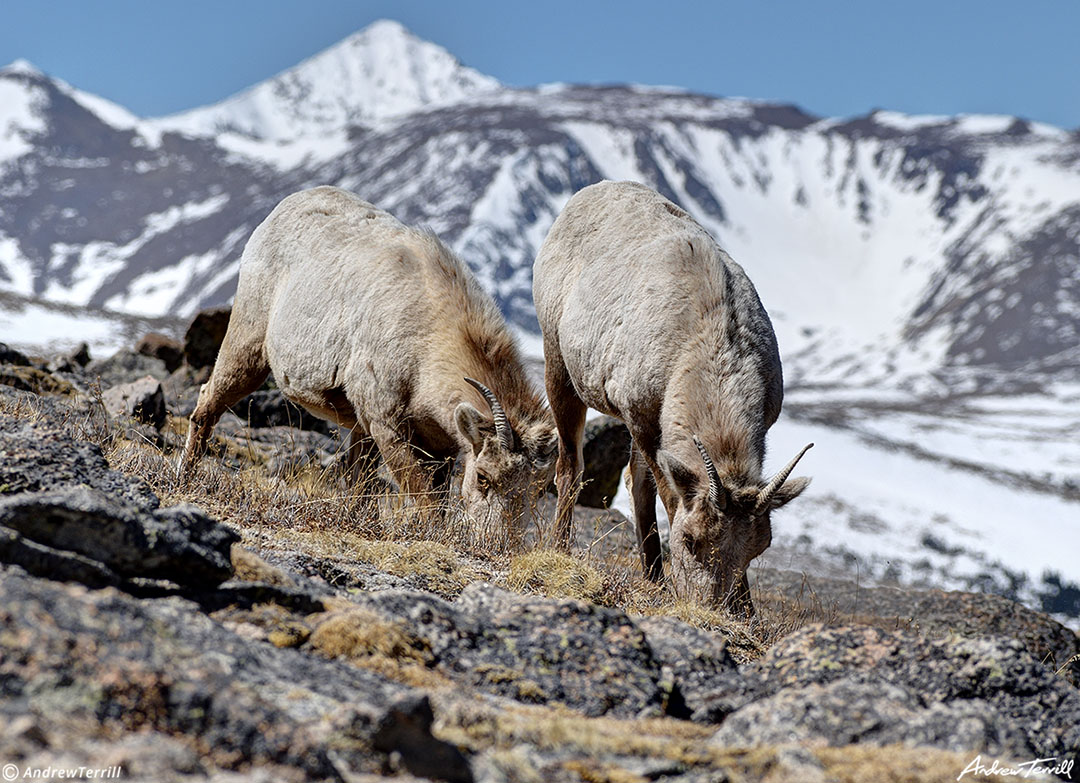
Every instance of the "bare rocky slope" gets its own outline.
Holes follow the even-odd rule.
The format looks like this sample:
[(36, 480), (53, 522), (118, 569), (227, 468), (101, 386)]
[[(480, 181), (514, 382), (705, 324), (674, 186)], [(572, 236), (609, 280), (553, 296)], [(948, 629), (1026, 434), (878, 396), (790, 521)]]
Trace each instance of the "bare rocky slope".
[[(248, 406), (249, 427), (231, 414), (223, 424), (221, 464), (204, 467), (191, 487), (174, 482), (171, 459), (203, 370), (184, 364), (170, 374), (160, 359), (129, 352), (89, 363), (85, 353), (37, 361), (5, 347), (0, 353), (0, 760), (21, 770), (117, 766), (132, 780), (373, 780), (385, 777), (458, 781), (954, 780), (973, 762), (1014, 764), (1042, 758), (1049, 769), (1080, 754), (1080, 641), (1070, 629), (1004, 598), (966, 593), (871, 588), (768, 569), (755, 572), (759, 620), (749, 625), (653, 596), (651, 605), (626, 587), (644, 590), (617, 514), (580, 511), (581, 546), (570, 559), (527, 547), (502, 559), (390, 531), (377, 508), (349, 506), (344, 497), (305, 494), (304, 483), (334, 467), (336, 443), (324, 432), (274, 425), (284, 410), (270, 389)], [(1067, 778), (1067, 766), (1031, 779)], [(201, 499), (216, 515), (182, 500)]]

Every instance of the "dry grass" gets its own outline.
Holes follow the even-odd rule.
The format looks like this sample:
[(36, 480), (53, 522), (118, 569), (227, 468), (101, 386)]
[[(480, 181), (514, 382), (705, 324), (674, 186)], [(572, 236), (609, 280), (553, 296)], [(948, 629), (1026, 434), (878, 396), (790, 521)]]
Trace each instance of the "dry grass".
[(106, 453), (115, 468), (145, 478), (166, 503), (189, 501), (241, 529), (247, 545), (270, 549), (295, 548), (316, 556), (366, 563), (446, 597), (456, 596), (470, 582), (485, 578), (517, 592), (583, 600), (641, 615), (671, 615), (702, 629), (725, 634), (731, 651), (740, 663), (759, 658), (777, 640), (807, 623), (837, 621), (837, 614), (816, 603), (774, 598), (758, 602), (758, 613), (750, 622), (697, 603), (678, 599), (667, 589), (644, 578), (635, 552), (621, 552), (583, 558), (540, 548), (508, 554), (506, 534), (479, 537), (459, 522), (445, 522), (436, 515), (423, 516), (399, 496), (367, 497), (343, 490), (341, 478), (333, 471), (302, 470), (290, 475), (271, 477), (258, 465), (236, 470), (207, 458), (185, 482), (177, 481), (172, 459), (148, 445), (116, 439)]
[(405, 624), (397, 621), (387, 621), (367, 609), (349, 608), (311, 617), (316, 626), (307, 641), (311, 649), (329, 658), (344, 658), (359, 666), (375, 671), (391, 679), (418, 687), (431, 688), (445, 688), (452, 686), (452, 682), (429, 668), (435, 661), (426, 642), (413, 634)]
[[(703, 629), (725, 634), (734, 657), (742, 663), (758, 658), (778, 639), (806, 624), (841, 619), (818, 602), (758, 596), (758, 614), (749, 622), (706, 606), (677, 599), (670, 590), (644, 579), (636, 553), (609, 547), (588, 547), (584, 556), (564, 554), (544, 549), (512, 549), (516, 537), (510, 529), (471, 531), (450, 508), (421, 511), (414, 503), (387, 490), (369, 496), (348, 489), (339, 471), (302, 465), (272, 477), (266, 469), (264, 454), (221, 435), (223, 456), (204, 458), (186, 479), (177, 478), (176, 461), (188, 425), (185, 419), (169, 418), (163, 450), (110, 423), (97, 396), (78, 399), (65, 423), (76, 436), (99, 444), (113, 468), (145, 480), (166, 504), (190, 501), (240, 530), (248, 547), (269, 550), (292, 550), (346, 562), (362, 562), (452, 599), (470, 582), (485, 578), (514, 591), (581, 600), (621, 609), (634, 615), (670, 615)], [(40, 404), (34, 394), (21, 397), (0, 396), (0, 410), (22, 418), (41, 418)], [(265, 569), (253, 567), (252, 580)], [(246, 561), (241, 557), (239, 565), (243, 573)]]
[(822, 779), (841, 781), (909, 781), (913, 783), (954, 780), (971, 759), (969, 755), (923, 747), (885, 746), (805, 747), (768, 745), (742, 748), (709, 744), (716, 728), (667, 718), (636, 719), (586, 718), (563, 708), (526, 705), (496, 709), (481, 704), (437, 695), (439, 719), (436, 728), (439, 737), (477, 753), (486, 751), (511, 780), (539, 779), (529, 757), (519, 751), (524, 745), (555, 751), (566, 758), (561, 767), (587, 781), (622, 783), (646, 779), (620, 765), (619, 757), (666, 760), (684, 769), (710, 770), (715, 779), (738, 781), (785, 781), (802, 779), (820, 769)]
[(420, 579), (427, 589), (445, 596), (455, 596), (470, 583), (482, 579), (485, 575), (445, 544), (433, 541), (400, 542), (394, 541), (360, 539), (350, 537), (342, 542), (346, 548), (346, 555), (371, 564), (378, 569), (403, 578), (415, 577)]
[(594, 603), (602, 603), (605, 577), (596, 569), (568, 554), (553, 550), (537, 549), (519, 555), (512, 560), (506, 582), (509, 588), (517, 592), (529, 592), (556, 598), (569, 598), (588, 601)]

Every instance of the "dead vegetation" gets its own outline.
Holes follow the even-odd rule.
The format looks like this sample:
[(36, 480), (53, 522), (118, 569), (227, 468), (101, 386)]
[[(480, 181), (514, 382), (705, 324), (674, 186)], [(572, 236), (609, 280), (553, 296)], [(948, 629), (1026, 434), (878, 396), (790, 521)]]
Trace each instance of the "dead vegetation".
[[(245, 449), (223, 449), (220, 459), (206, 458), (183, 483), (176, 478), (175, 461), (185, 422), (173, 420), (162, 447), (107, 418), (98, 400), (83, 398), (63, 406), (70, 431), (99, 445), (114, 468), (146, 481), (166, 504), (192, 501), (242, 532), (246, 549), (236, 545), (232, 558), (238, 578), (288, 587), (292, 577), (251, 552), (302, 554), (343, 563), (363, 563), (451, 599), (474, 581), (487, 580), (514, 591), (616, 607), (634, 615), (667, 615), (723, 635), (734, 658), (741, 663), (759, 659), (778, 639), (807, 624), (845, 620), (811, 593), (791, 598), (771, 594), (757, 597), (758, 614), (749, 622), (676, 596), (643, 577), (636, 551), (610, 546), (610, 540), (570, 555), (531, 545), (511, 548), (512, 535), (499, 531), (473, 532), (460, 523), (420, 517), (395, 494), (365, 495), (348, 490), (334, 468), (320, 470), (308, 465), (272, 476), (258, 457), (237, 468)], [(652, 770), (705, 771), (719, 779), (776, 781), (821, 778), (838, 781), (951, 779), (971, 758), (933, 748), (764, 746), (738, 749), (708, 742), (716, 727), (668, 718), (591, 718), (556, 704), (498, 705), (459, 697), (460, 686), (435, 667), (429, 643), (402, 622), (388, 619), (343, 598), (330, 598), (323, 612), (301, 615), (269, 602), (246, 610), (226, 609), (214, 614), (215, 619), (268, 642), (351, 663), (428, 692), (437, 708), (436, 736), (461, 748), (485, 756), (510, 780), (574, 779), (620, 783), (653, 779)], [(485, 663), (475, 672), (488, 682), (511, 682), (519, 702), (546, 701), (541, 685), (510, 668)], [(55, 398), (0, 394), (0, 411), (26, 419), (56, 418)], [(553, 752), (558, 769), (538, 769), (533, 748)]]
[(956, 772), (970, 763), (971, 755), (923, 747), (889, 746), (806, 747), (797, 745), (764, 745), (742, 749), (708, 742), (715, 728), (668, 718), (633, 719), (587, 718), (559, 707), (525, 705), (498, 710), (482, 705), (437, 697), (439, 719), (436, 729), (442, 738), (474, 752), (486, 752), (510, 780), (542, 780), (524, 746), (557, 751), (566, 756), (560, 767), (577, 775), (581, 780), (608, 783), (639, 783), (652, 779), (627, 762), (627, 757), (648, 760), (650, 769), (664, 769), (675, 774), (691, 769), (708, 769), (721, 780), (746, 781), (832, 780), (853, 783), (860, 781), (954, 781)]
[[(217, 456), (206, 457), (183, 482), (176, 477), (176, 458), (187, 424), (186, 419), (169, 417), (162, 448), (108, 419), (98, 396), (67, 406), (67, 422), (79, 436), (99, 444), (113, 468), (145, 480), (165, 504), (192, 502), (241, 531), (245, 547), (267, 552), (300, 552), (345, 563), (364, 563), (452, 600), (470, 581), (485, 580), (516, 592), (587, 601), (639, 615), (672, 615), (694, 626), (723, 634), (733, 655), (741, 663), (759, 658), (773, 642), (808, 623), (838, 621), (838, 613), (818, 602), (771, 597), (760, 601), (758, 614), (749, 621), (673, 595), (669, 589), (644, 578), (635, 551), (613, 548), (601, 533), (583, 554), (567, 555), (532, 544), (521, 544), (520, 530), (472, 530), (451, 510), (446, 519), (418, 514), (410, 503), (387, 487), (378, 493), (364, 494), (350, 490), (339, 469), (302, 464), (272, 476), (266, 469), (264, 454), (222, 433)], [(30, 395), (0, 397), (0, 410), (21, 417), (39, 417), (44, 398)], [(533, 524), (540, 533), (546, 523), (538, 518)], [(257, 568), (247, 578), (267, 576)]]

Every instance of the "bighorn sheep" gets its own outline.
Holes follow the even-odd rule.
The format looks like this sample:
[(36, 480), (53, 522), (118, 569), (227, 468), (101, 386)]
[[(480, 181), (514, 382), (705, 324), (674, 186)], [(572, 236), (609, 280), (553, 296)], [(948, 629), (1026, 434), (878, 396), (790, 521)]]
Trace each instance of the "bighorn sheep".
[(544, 343), (546, 387), (561, 441), (555, 471), (558, 496), (556, 538), (567, 544), (582, 466), (582, 434), (587, 406), (624, 420), (634, 438), (627, 476), (644, 570), (656, 582), (663, 576), (655, 507), (657, 489), (671, 519), (671, 575), (678, 593), (752, 613), (745, 568), (771, 543), (770, 512), (798, 496), (810, 482), (805, 478), (786, 480), (808, 446), (770, 481), (762, 481), (765, 435), (780, 413), (783, 390), (781, 366), (772, 325), (747, 275), (685, 211), (642, 184), (601, 182), (575, 193), (556, 220), (539, 251), (534, 268), (533, 294)]
[(186, 472), (203, 452), (210, 433), (225, 410), (261, 385), (271, 370), (285, 397), (316, 415), (353, 430), (350, 454), (357, 461), (375, 459), (375, 446), (405, 492), (440, 500), (449, 487), (453, 457), (463, 453), (462, 493), (467, 516), (476, 522), (519, 521), (531, 489), (549, 482), (558, 441), (548, 408), (528, 379), (516, 345), (494, 301), (481, 288), (465, 265), (431, 233), (412, 229), (351, 193), (332, 187), (319, 187), (286, 197), (254, 231), (242, 255), (238, 287), (228, 329), (210, 379), (201, 389), (180, 467)]

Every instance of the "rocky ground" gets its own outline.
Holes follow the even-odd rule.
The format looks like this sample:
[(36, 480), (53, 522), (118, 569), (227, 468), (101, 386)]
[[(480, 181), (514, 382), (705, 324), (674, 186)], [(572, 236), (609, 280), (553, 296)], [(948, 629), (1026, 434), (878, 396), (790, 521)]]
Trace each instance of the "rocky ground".
[[(268, 387), (223, 420), (216, 458), (204, 460), (195, 479), (181, 483), (174, 476), (175, 455), (208, 360), (197, 329), (182, 346), (160, 337), (101, 361), (82, 354), (34, 360), (0, 345), (0, 762), (19, 771), (115, 768), (125, 780), (367, 781), (386, 777), (456, 781), (750, 781), (974, 780), (1035, 759), (1047, 760), (1026, 779), (1069, 779), (1080, 748), (1080, 638), (1047, 616), (997, 596), (873, 587), (782, 571), (755, 571), (757, 618), (749, 624), (676, 600), (640, 580), (627, 526), (616, 511), (580, 509), (577, 550), (571, 558), (525, 544), (517, 548), (413, 518), (393, 497), (357, 498), (337, 475), (337, 434), (287, 407)], [(625, 448), (617, 433), (598, 425), (590, 442), (598, 454)], [(222, 316), (205, 318), (210, 342)]]

